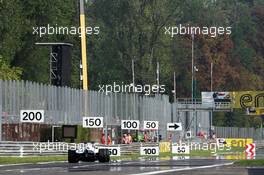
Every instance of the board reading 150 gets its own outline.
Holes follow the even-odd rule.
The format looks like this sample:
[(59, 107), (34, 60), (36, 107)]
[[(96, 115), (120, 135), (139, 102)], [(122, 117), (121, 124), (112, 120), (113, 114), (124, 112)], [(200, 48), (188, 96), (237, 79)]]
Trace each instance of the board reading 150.
[(103, 128), (103, 117), (83, 117), (83, 127), (86, 128)]
[(27, 123), (25, 122), (32, 123), (43, 123), (44, 121), (44, 110), (20, 110), (20, 121), (23, 123)]
[(99, 147), (99, 149), (108, 149), (109, 151), (110, 156), (114, 156), (112, 157), (116, 156), (120, 156), (121, 154), (120, 147)]

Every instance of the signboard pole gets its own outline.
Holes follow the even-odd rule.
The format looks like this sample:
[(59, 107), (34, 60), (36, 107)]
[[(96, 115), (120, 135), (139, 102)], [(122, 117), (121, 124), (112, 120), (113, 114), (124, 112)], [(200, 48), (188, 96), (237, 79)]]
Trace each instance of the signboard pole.
[(2, 113), (3, 115), (2, 110), (2, 82), (0, 79), (0, 141), (2, 141)]
[(0, 99), (0, 141), (2, 141), (2, 104)]
[(259, 116), (261, 117), (261, 128), (260, 126), (261, 130), (261, 139), (263, 139), (263, 125), (264, 115)]

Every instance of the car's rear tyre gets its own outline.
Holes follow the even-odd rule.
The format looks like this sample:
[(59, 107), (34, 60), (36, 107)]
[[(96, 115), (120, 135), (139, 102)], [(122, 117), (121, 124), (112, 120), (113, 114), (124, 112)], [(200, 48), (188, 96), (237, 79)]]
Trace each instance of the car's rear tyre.
[(78, 163), (79, 161), (78, 155), (76, 154), (75, 150), (68, 150), (68, 162), (71, 163)]
[(110, 160), (110, 154), (108, 149), (99, 149), (98, 156), (99, 163), (100, 162), (109, 162)]
[(92, 162), (96, 161), (96, 157), (93, 151), (92, 153), (90, 150), (90, 152), (87, 150), (85, 150), (84, 153), (84, 160), (88, 162)]

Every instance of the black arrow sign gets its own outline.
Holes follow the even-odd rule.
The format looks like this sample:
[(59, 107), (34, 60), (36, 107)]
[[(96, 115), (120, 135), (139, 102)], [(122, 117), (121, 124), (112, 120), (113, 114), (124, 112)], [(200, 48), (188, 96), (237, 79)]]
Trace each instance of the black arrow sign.
[(170, 125), (169, 128), (174, 128), (175, 130), (179, 127), (181, 127), (175, 123), (174, 125)]

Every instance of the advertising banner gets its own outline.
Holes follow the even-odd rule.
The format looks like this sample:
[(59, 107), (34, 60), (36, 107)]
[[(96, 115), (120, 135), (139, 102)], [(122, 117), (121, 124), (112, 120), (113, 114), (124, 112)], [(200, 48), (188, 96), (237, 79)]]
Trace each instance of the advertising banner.
[(233, 92), (231, 93), (232, 99), (232, 107), (235, 108), (240, 108), (245, 109), (255, 107), (255, 108), (264, 107), (264, 91), (236, 91), (238, 92)]
[(237, 109), (245, 109), (246, 113), (250, 115), (264, 115), (264, 91), (235, 91), (231, 92), (203, 92), (201, 93), (202, 99), (202, 105), (207, 106), (213, 107), (218, 103), (230, 103), (232, 108)]
[(253, 143), (253, 139), (251, 138), (219, 138), (218, 141), (219, 142), (227, 145), (233, 147), (246, 147), (247, 144), (251, 144)]
[(210, 106), (214, 106), (216, 102), (220, 103), (223, 102), (223, 103), (227, 102), (231, 102), (231, 93), (229, 92), (202, 92), (202, 105)]

